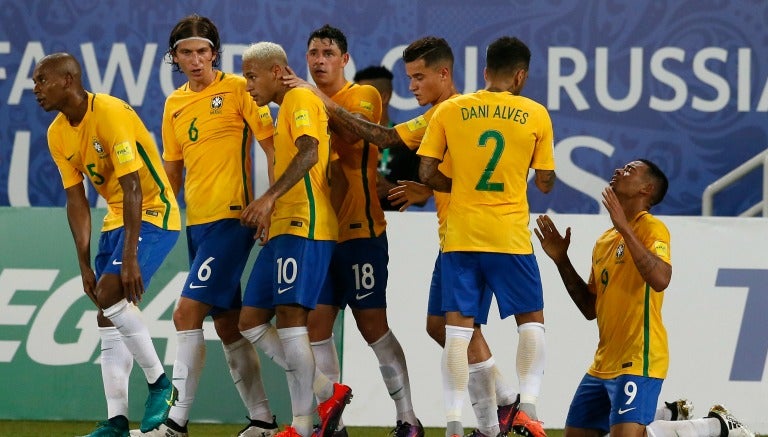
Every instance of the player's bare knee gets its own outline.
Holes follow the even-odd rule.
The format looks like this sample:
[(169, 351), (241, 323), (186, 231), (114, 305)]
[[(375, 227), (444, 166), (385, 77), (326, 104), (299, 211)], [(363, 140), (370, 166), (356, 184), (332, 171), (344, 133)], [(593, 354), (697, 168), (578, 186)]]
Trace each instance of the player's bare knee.
[(242, 336), (238, 326), (237, 319), (233, 322), (229, 320), (225, 322), (219, 323), (217, 319), (214, 319), (214, 325), (216, 332), (218, 336), (225, 345), (227, 345), (235, 342), (242, 338)]
[(518, 326), (522, 325), (526, 323), (537, 323), (544, 324), (544, 315), (543, 310), (536, 311), (527, 313), (516, 314), (514, 317)]
[(440, 324), (431, 322), (429, 319), (426, 326), (426, 330), (428, 334), (436, 343), (442, 347), (444, 347), (445, 341), (445, 325), (441, 323)]

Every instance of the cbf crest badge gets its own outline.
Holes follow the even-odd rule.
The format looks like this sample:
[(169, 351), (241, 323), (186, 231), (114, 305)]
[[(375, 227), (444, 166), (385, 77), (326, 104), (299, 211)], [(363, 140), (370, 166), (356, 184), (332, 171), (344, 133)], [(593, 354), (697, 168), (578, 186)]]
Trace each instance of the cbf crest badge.
[(616, 250), (616, 255), (615, 253), (616, 261), (617, 262), (622, 262), (625, 249), (624, 242), (620, 243)]
[(92, 144), (95, 150), (98, 154), (100, 158), (102, 158), (106, 157), (106, 154), (103, 147), (100, 142), (98, 138), (94, 137), (93, 139), (92, 137)]
[(217, 114), (221, 113), (221, 111), (223, 104), (223, 96), (219, 95), (212, 97), (211, 104), (211, 114)]

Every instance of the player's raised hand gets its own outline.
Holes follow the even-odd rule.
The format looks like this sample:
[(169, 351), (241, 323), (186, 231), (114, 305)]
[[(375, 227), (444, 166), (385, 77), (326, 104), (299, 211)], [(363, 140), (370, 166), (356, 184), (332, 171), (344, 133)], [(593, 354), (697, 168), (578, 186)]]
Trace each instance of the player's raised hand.
[(603, 204), (606, 208), (610, 216), (612, 222), (617, 231), (621, 233), (629, 227), (626, 215), (619, 200), (612, 188), (609, 186), (604, 189), (603, 194)]
[(301, 78), (297, 76), (295, 72), (288, 66), (285, 67), (286, 74), (281, 77), (283, 84), (292, 88), (301, 87), (310, 89), (314, 88), (312, 84)]
[(567, 250), (570, 244), (571, 234), (571, 227), (567, 228), (563, 237), (549, 216), (545, 215), (540, 215), (536, 221), (538, 228), (534, 228), (534, 232), (538, 238), (545, 253), (557, 263), (563, 260), (567, 257)]

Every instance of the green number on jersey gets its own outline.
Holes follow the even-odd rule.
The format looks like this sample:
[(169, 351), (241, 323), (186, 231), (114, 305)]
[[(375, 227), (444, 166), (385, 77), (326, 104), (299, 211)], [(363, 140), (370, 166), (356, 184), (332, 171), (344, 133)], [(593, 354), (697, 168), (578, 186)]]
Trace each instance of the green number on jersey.
[(188, 130), (188, 135), (190, 140), (194, 142), (198, 139), (198, 135), (199, 133), (197, 127), (194, 125), (197, 119), (198, 118), (194, 118), (190, 124), (190, 126)]
[(104, 183), (104, 177), (95, 171), (94, 172), (95, 163), (92, 163), (92, 164), (85, 165), (87, 169), (92, 181), (95, 185), (100, 185)]
[(500, 192), (504, 191), (504, 186), (503, 182), (489, 182), (490, 179), (497, 166), (504, 149), (504, 139), (500, 132), (493, 130), (489, 130), (484, 132), (479, 138), (478, 147), (485, 147), (489, 139), (495, 140), (495, 147), (492, 155), (475, 188), (477, 191), (487, 191)]

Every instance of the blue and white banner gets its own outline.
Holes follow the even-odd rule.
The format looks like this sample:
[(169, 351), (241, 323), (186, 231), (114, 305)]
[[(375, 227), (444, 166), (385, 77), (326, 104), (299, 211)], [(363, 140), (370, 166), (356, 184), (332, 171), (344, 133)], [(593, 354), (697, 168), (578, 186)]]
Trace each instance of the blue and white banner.
[[(34, 1), (0, 0), (0, 206), (56, 206), (65, 203), (56, 170), (47, 154), (46, 129), (54, 115), (43, 112), (35, 102), (31, 75), (36, 61), (46, 54), (64, 50), (72, 53), (82, 62), (85, 86), (91, 91), (111, 93), (134, 105), (150, 130), (159, 138), (164, 98), (184, 80), (180, 73), (173, 73), (164, 59), (170, 29), (181, 18), (194, 12), (211, 17), (219, 28), (224, 45), (222, 69), (240, 73), (240, 52), (250, 43), (265, 39), (281, 43), (289, 54), (290, 65), (307, 77), (304, 56), (308, 33), (328, 22), (347, 34), (352, 61), (347, 74), (372, 64), (388, 66), (396, 74), (392, 118), (401, 122), (423, 111), (410, 95), (401, 58), (402, 47), (425, 34), (446, 37), (456, 53), (455, 80), (461, 93), (483, 88), (484, 48), (500, 35), (516, 35), (529, 44), (533, 54), (529, 81), (523, 93), (547, 106), (554, 122), (559, 185), (547, 196), (530, 191), (531, 210), (567, 213), (600, 213), (600, 194), (613, 169), (641, 156), (658, 162), (671, 179), (670, 192), (656, 214), (699, 215), (705, 187), (765, 149), (768, 131), (765, 115), (768, 110), (768, 57), (766, 53), (768, 3), (759, 0), (658, 2), (558, 0), (526, 1), (391, 0), (258, 2), (250, 1), (88, 0)], [(737, 215), (760, 201), (761, 172), (755, 172), (715, 197), (716, 215)]]

